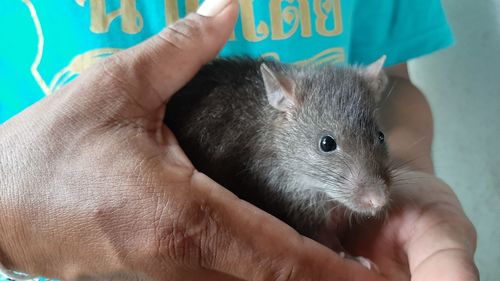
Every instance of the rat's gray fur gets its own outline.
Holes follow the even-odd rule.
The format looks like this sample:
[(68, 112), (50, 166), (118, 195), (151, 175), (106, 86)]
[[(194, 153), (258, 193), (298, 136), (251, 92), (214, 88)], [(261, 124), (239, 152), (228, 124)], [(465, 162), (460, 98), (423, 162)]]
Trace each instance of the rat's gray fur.
[[(192, 81), (177, 93), (168, 104), (165, 122), (173, 131), (182, 147), (197, 169), (206, 174), (242, 198), (258, 206), (283, 220), (303, 234), (311, 237), (326, 223), (329, 211), (339, 203), (356, 213), (371, 214), (375, 211), (361, 207), (359, 202), (366, 190), (374, 190), (388, 197), (388, 186), (391, 177), (387, 165), (386, 145), (377, 143), (379, 130), (374, 113), (375, 108), (374, 91), (359, 69), (328, 66), (320, 67), (300, 67), (265, 61), (266, 65), (276, 73), (294, 82), (295, 86), (293, 93), (297, 103), (289, 112), (280, 111), (269, 105), (260, 68), (262, 60), (240, 59), (214, 60), (203, 68)], [(319, 150), (319, 138), (325, 133), (332, 135), (338, 144), (338, 150), (328, 155)]]

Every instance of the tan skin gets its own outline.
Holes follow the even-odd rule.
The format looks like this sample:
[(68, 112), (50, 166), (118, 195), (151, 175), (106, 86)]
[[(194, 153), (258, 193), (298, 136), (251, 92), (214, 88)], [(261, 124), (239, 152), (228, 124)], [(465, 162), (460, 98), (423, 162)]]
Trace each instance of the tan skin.
[(411, 83), (406, 64), (385, 69), (390, 78), (388, 93), (384, 98), (381, 108), (381, 123), (388, 139), (390, 154), (395, 161), (404, 163), (407, 171), (398, 176), (393, 187), (392, 207), (383, 223), (374, 221), (362, 224), (353, 229), (344, 244), (352, 253), (370, 258), (381, 268), (384, 276), (391, 280), (479, 280), (479, 274), (472, 258), (476, 248), (476, 231), (465, 215), (452, 189), (434, 175), (431, 152), (433, 133), (433, 122), (430, 108), (423, 94)]
[[(401, 176), (395, 187), (394, 207), (385, 223), (369, 223), (354, 231), (344, 243), (352, 253), (370, 258), (381, 267), (382, 276), (367, 270), (355, 262), (343, 259), (328, 249), (302, 236), (273, 217), (242, 201), (195, 169), (180, 148), (170, 130), (163, 125), (164, 103), (206, 63), (217, 53), (229, 36), (236, 18), (237, 2), (233, 1), (214, 17), (189, 16), (146, 42), (116, 55), (87, 71), (58, 92), (44, 99), (0, 126), (0, 191), (0, 260), (7, 268), (68, 280), (87, 278), (91, 280), (133, 280), (140, 279), (165, 280), (411, 280), (436, 280), (477, 280), (477, 274), (472, 258), (475, 248), (475, 232), (450, 188), (432, 175), (432, 163), (429, 152), (432, 141), (432, 119), (425, 99), (407, 78), (404, 66), (389, 71), (401, 77), (381, 112), (385, 130), (394, 158), (415, 160), (408, 163), (415, 169)], [(429, 137), (418, 146), (407, 147), (422, 134)]]

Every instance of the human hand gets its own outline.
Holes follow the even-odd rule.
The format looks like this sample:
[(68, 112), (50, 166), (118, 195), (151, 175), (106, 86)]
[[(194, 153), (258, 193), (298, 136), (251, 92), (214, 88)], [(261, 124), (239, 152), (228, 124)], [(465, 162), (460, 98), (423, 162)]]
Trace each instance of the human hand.
[(205, 7), (204, 14), (210, 16), (191, 15), (142, 44), (111, 57), (84, 73), (62, 89), (29, 108), (0, 127), (0, 191), (0, 261), (9, 269), (68, 280), (128, 278), (162, 280), (233, 280), (237, 278), (248, 280), (380, 280), (379, 276), (354, 262), (345, 260), (324, 247), (300, 235), (273, 217), (242, 201), (195, 169), (180, 148), (170, 130), (163, 125), (165, 102), (207, 62), (217, 53), (229, 36), (237, 14), (237, 1), (205, 1), (228, 4), (217, 13)]
[(369, 258), (378, 266), (383, 276), (389, 280), (436, 281), (468, 281), (479, 280), (479, 274), (473, 260), (476, 244), (476, 234), (474, 228), (465, 215), (455, 195), (449, 186), (431, 174), (420, 172), (410, 172), (398, 172), (393, 189), (392, 207), (384, 222), (371, 221), (359, 224), (348, 233), (347, 241), (343, 241), (345, 246), (351, 254)]

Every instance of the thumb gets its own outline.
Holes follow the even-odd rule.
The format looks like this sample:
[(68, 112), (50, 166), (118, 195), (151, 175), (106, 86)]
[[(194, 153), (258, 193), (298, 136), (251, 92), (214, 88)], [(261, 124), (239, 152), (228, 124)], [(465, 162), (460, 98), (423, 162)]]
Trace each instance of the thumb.
[(157, 35), (133, 47), (123, 51), (109, 58), (103, 65), (106, 72), (125, 86), (136, 90), (126, 92), (136, 101), (140, 102), (144, 109), (153, 110), (163, 105), (172, 95), (189, 81), (201, 67), (215, 57), (230, 36), (237, 18), (238, 0), (206, 0), (195, 14), (191, 14), (174, 24), (167, 27)]
[(259, 281), (274, 280), (292, 281), (305, 280), (325, 281), (334, 280), (347, 280), (352, 281), (363, 280), (382, 281), (383, 277), (353, 261), (342, 258), (329, 249), (311, 240), (300, 235), (287, 225), (250, 204), (240, 199), (201, 173), (195, 172), (191, 178), (192, 190), (200, 191), (207, 195), (204, 199), (203, 217), (209, 218), (204, 226), (205, 234), (196, 245), (200, 245), (199, 249), (190, 252), (200, 255), (193, 259), (187, 259), (198, 261), (203, 268), (224, 273), (245, 280)]

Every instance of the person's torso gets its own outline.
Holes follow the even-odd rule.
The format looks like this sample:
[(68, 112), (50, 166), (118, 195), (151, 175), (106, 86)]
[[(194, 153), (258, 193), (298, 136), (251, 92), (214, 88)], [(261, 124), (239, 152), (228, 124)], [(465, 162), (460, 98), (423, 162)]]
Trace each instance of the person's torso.
[[(0, 102), (0, 123), (30, 104), (57, 90), (102, 58), (139, 43), (157, 33), (163, 28), (189, 13), (195, 11), (198, 6), (198, 0), (175, 0), (153, 1), (123, 0), (86, 0), (56, 1), (24, 0), (11, 5), (3, 19), (11, 28), (4, 25), (5, 38), (9, 38), (1, 47), (0, 64), (0, 74), (3, 90)], [(224, 56), (241, 55), (270, 57), (284, 62), (305, 64), (314, 63), (343, 63), (349, 60), (350, 23), (355, 0), (349, 1), (333, 0), (329, 1), (311, 0), (286, 1), (282, 0), (261, 1), (241, 0), (239, 17), (233, 33), (220, 55)]]

